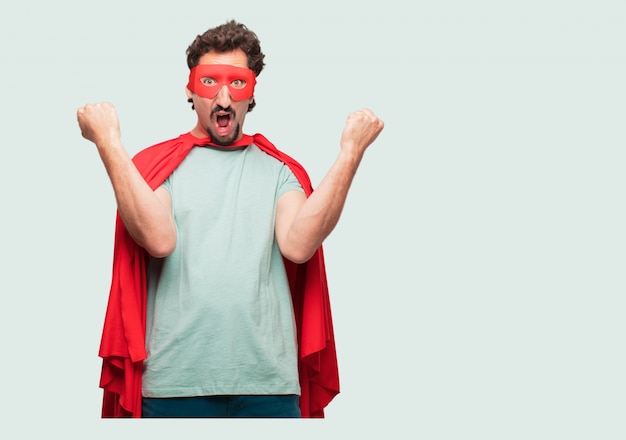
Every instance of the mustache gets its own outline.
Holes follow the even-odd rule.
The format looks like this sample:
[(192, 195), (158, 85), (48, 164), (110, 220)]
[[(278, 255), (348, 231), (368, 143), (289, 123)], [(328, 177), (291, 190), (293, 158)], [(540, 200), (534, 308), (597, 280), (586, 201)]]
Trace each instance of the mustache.
[(222, 112), (228, 113), (234, 116), (235, 115), (235, 111), (233, 110), (231, 106), (229, 106), (225, 108), (218, 104), (216, 104), (216, 106), (212, 109), (211, 114), (214, 115), (215, 113)]

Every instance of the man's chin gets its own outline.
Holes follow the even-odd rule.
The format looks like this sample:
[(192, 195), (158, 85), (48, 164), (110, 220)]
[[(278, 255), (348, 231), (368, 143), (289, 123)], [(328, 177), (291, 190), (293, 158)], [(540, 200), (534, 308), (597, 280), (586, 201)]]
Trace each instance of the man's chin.
[(236, 141), (239, 133), (238, 129), (235, 130), (230, 134), (222, 136), (217, 135), (212, 129), (206, 129), (209, 134), (212, 142), (218, 145), (223, 146), (228, 146)]

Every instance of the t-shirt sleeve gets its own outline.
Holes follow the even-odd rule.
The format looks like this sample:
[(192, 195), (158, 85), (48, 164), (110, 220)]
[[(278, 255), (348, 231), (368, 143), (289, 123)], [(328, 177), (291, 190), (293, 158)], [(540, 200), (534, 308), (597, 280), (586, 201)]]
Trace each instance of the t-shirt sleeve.
[(284, 165), (281, 170), (281, 174), (277, 191), (277, 198), (278, 198), (287, 192), (296, 190), (305, 193), (301, 185), (294, 174), (289, 168), (288, 166)]
[(171, 184), (171, 174), (160, 186), (167, 190), (170, 194), (172, 193)]

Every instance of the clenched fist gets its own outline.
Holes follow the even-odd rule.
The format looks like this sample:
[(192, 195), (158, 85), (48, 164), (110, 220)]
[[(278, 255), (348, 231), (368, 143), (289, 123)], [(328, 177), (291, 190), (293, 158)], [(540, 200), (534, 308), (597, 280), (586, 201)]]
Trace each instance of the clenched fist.
[(78, 109), (77, 114), (78, 123), (81, 130), (81, 133), (84, 138), (93, 142), (98, 146), (104, 145), (120, 141), (121, 133), (117, 113), (113, 104), (104, 102), (105, 103), (88, 104), (83, 107)]
[(351, 152), (362, 155), (368, 146), (372, 144), (384, 127), (384, 123), (369, 109), (364, 109), (352, 113), (348, 116), (341, 138), (341, 148)]

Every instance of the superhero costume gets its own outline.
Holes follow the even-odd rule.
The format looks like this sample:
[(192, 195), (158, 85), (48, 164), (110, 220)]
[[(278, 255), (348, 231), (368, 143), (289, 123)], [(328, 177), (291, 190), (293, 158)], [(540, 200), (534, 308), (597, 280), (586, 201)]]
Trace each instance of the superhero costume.
[[(143, 361), (147, 356), (145, 345), (147, 266), (150, 255), (131, 238), (117, 212), (116, 219), (112, 280), (99, 354), (103, 361), (100, 385), (103, 389), (102, 417), (141, 417), (141, 386)], [(339, 392), (339, 381), (333, 329), (322, 246), (309, 261), (303, 264), (296, 264), (284, 258), (284, 262), (292, 295), (297, 330), (298, 350), (298, 366), (301, 390), (300, 405), (302, 417), (324, 417), (324, 409)], [(199, 139), (187, 132), (176, 138), (157, 144), (142, 151), (133, 158), (133, 162), (153, 191), (167, 178), (194, 146), (213, 145), (209, 139)], [(242, 139), (230, 146), (244, 146), (253, 143), (266, 153), (287, 165), (301, 184), (308, 197), (313, 190), (309, 177), (303, 167), (292, 158), (276, 149), (263, 135), (256, 134), (252, 136), (244, 135)]]

